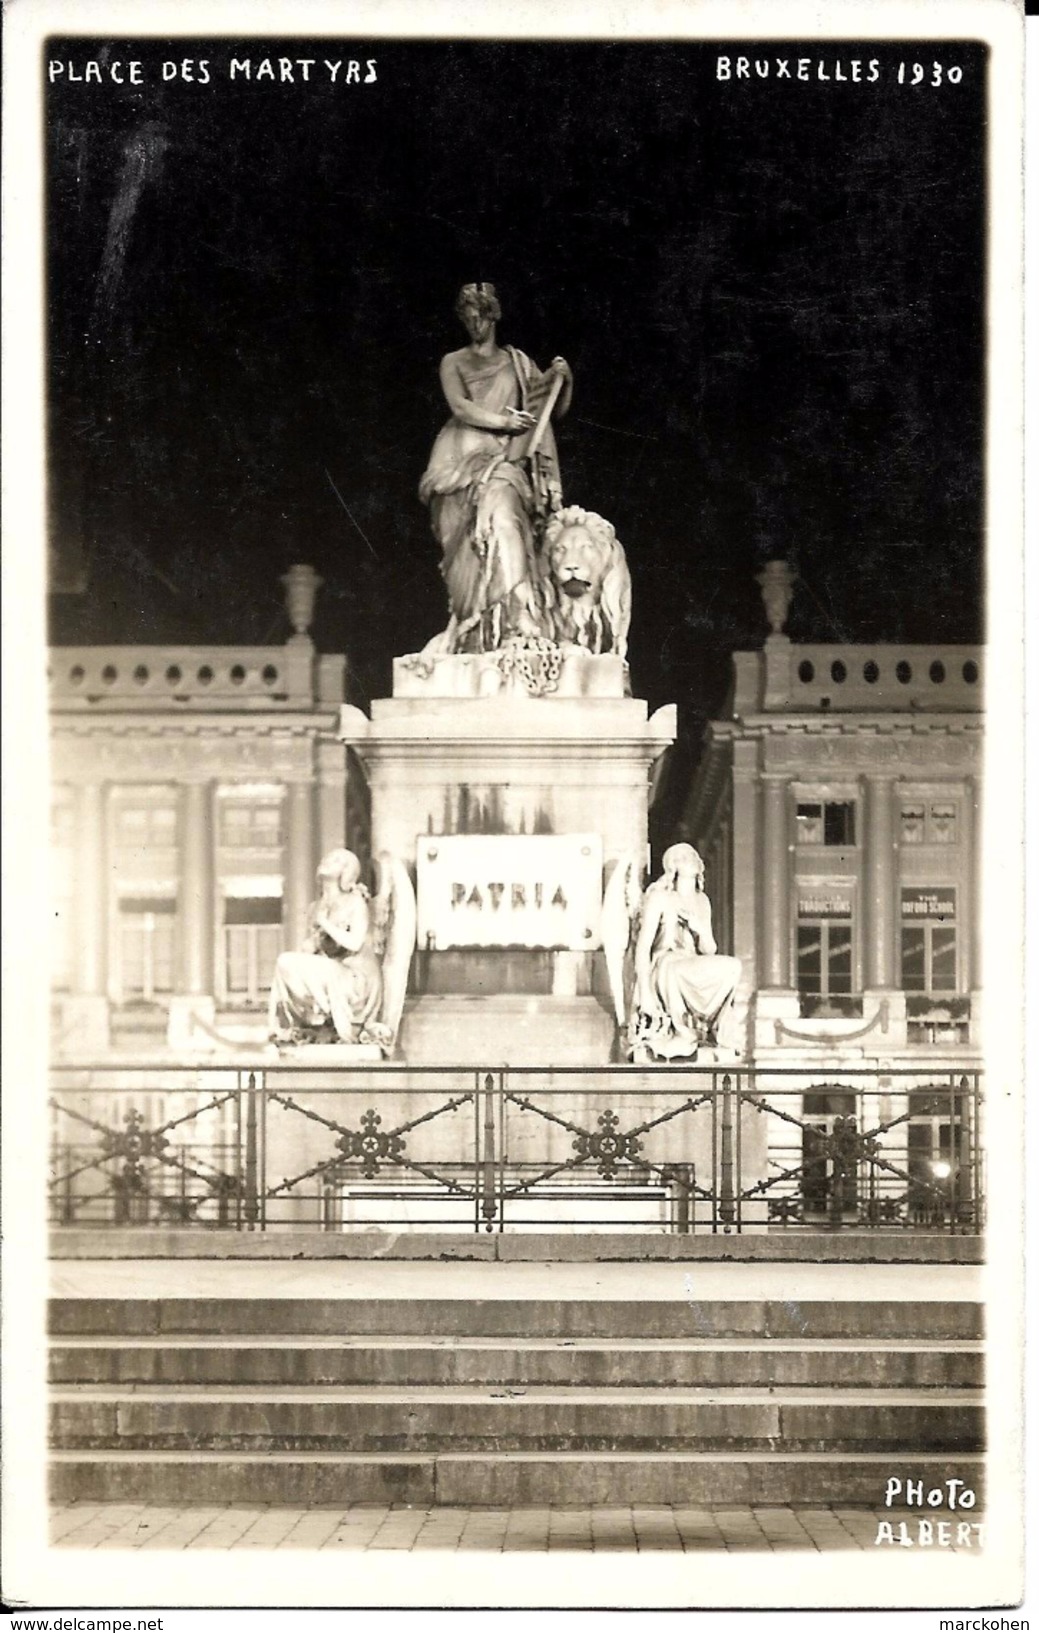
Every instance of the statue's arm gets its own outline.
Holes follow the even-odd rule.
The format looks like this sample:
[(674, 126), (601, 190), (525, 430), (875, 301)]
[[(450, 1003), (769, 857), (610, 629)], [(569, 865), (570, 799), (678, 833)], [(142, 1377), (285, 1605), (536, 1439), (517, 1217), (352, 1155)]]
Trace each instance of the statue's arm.
[(706, 895), (702, 895), (701, 900), (702, 906), (701, 921), (697, 931), (699, 950), (701, 954), (713, 956), (717, 953), (717, 942), (713, 933), (711, 904), (709, 899)]
[(562, 373), (563, 383), (560, 393), (553, 410), (553, 418), (563, 418), (568, 411), (571, 404), (573, 392), (573, 375), (569, 365), (563, 357), (555, 357), (550, 366), (550, 372)]
[(455, 354), (447, 354), (440, 364), (440, 380), (445, 399), (454, 417), (463, 423), (477, 429), (491, 430), (499, 433), (514, 434), (527, 430), (534, 424), (533, 416), (517, 408), (500, 412), (489, 410), (474, 402), (467, 394), (465, 385)]
[(563, 382), (552, 411), (552, 419), (558, 419), (564, 417), (571, 405), (573, 390), (573, 375), (569, 365), (563, 357), (555, 357), (547, 370), (543, 373), (533, 365), (528, 391), (528, 399), (533, 412), (537, 413), (557, 374), (561, 375)]
[(343, 916), (334, 918), (324, 914), (318, 916), (317, 922), (320, 929), (332, 940), (347, 952), (352, 953), (359, 951), (364, 945), (370, 929), (370, 917), (367, 904), (362, 898), (355, 898)]

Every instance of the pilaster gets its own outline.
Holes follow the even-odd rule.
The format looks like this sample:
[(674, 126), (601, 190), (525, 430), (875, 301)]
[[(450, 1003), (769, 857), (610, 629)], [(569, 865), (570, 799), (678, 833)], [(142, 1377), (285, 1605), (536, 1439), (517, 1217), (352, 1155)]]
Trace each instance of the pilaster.
[(214, 949), (213, 814), (213, 785), (207, 781), (185, 783), (181, 791), (181, 860), (179, 902), (178, 992), (190, 997), (212, 994)]
[(965, 979), (970, 996), (970, 1017), (969, 1036), (971, 1044), (978, 1048), (984, 1046), (984, 1027), (985, 971), (983, 959), (984, 900), (983, 893), (983, 792), (981, 780), (977, 775), (965, 779), (963, 850), (968, 881), (967, 904), (969, 923), (965, 946), (967, 967)]
[(864, 988), (883, 991), (896, 986), (895, 930), (895, 854), (893, 804), (893, 775), (870, 773), (863, 780), (864, 865), (862, 870), (864, 922)]
[(318, 738), (315, 742), (315, 752), (317, 783), (317, 820), (319, 853), (323, 855), (333, 848), (347, 845), (346, 828), (346, 748), (335, 738)]
[(983, 984), (982, 948), (983, 944), (983, 902), (982, 881), (983, 871), (981, 811), (982, 807), (982, 793), (980, 779), (974, 775), (965, 779), (963, 810), (963, 826), (962, 849), (968, 886), (966, 903), (968, 920), (965, 948), (966, 961), (965, 982), (968, 991), (980, 991)]
[(757, 928), (758, 835), (759, 827), (758, 748), (757, 740), (744, 740), (733, 743), (732, 875), (732, 921), (733, 953), (742, 963), (741, 991), (743, 995), (752, 993), (758, 985)]
[(76, 831), (76, 889), (73, 896), (73, 943), (75, 951), (75, 990), (60, 1000), (60, 1023), (56, 1048), (59, 1055), (85, 1059), (100, 1058), (110, 1046), (110, 1016), (107, 989), (107, 943), (109, 914), (106, 885), (106, 791), (100, 783), (79, 783), (75, 793)]
[(762, 843), (762, 954), (761, 985), (766, 988), (784, 990), (789, 988), (790, 892), (789, 784), (786, 777), (764, 772), (762, 776), (764, 812)]
[(285, 924), (286, 948), (300, 948), (307, 932), (307, 910), (316, 893), (315, 879), (317, 863), (314, 785), (310, 782), (297, 781), (289, 783), (287, 794), (287, 818)]
[(77, 887), (74, 900), (75, 924), (75, 943), (78, 955), (77, 993), (100, 997), (105, 994), (107, 983), (107, 943), (108, 905), (106, 897), (106, 803), (104, 787), (97, 783), (84, 783), (77, 788)]

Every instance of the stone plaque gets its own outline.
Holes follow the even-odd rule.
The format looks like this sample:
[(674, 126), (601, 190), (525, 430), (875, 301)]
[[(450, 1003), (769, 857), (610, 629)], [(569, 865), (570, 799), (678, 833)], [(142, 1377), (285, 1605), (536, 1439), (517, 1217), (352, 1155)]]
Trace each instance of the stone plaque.
[(602, 898), (602, 844), (599, 834), (570, 835), (476, 835), (420, 836), (417, 845), (418, 946), (431, 949), (466, 947), (511, 947), (585, 950), (599, 947)]

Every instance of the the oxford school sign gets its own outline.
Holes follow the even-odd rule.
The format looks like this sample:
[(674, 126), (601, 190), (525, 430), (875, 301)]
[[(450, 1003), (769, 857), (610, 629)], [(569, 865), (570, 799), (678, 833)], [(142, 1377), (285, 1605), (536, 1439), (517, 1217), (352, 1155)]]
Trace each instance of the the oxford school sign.
[(947, 886), (934, 888), (903, 888), (901, 892), (902, 919), (920, 918), (955, 921), (956, 915), (955, 887)]
[(468, 947), (512, 947), (584, 950), (599, 947), (602, 898), (602, 846), (599, 834), (576, 835), (461, 835), (420, 837), (417, 847), (418, 945), (428, 949)]

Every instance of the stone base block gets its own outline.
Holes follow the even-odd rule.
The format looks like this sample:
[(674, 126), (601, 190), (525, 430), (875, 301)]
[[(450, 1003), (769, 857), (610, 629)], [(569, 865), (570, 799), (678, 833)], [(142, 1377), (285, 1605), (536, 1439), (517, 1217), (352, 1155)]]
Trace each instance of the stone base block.
[(983, 993), (979, 990), (973, 990), (970, 995), (969, 1043), (976, 1048), (982, 1048), (984, 1044), (984, 1012)]
[[(676, 1505), (708, 1506), (790, 1504), (817, 1508), (830, 1504), (876, 1506), (888, 1471), (883, 1456), (760, 1452), (722, 1456), (709, 1452), (505, 1454), (344, 1454), (338, 1453), (225, 1454), (194, 1451), (183, 1454), (56, 1453), (51, 1461), (50, 1495), (53, 1502), (150, 1502), (177, 1505), (205, 1502), (302, 1506), (376, 1503), (415, 1506), (501, 1507)], [(904, 1481), (921, 1481), (927, 1490), (950, 1479), (967, 1480), (983, 1502), (984, 1456), (964, 1453), (951, 1456), (901, 1455), (897, 1471)]]
[(108, 1052), (111, 1040), (110, 1015), (108, 998), (98, 995), (72, 995), (61, 999), (59, 1010), (59, 1026), (55, 1052), (58, 1057), (66, 1056), (81, 1059), (100, 1059)]
[(863, 992), (861, 1015), (830, 1017), (801, 1015), (800, 996), (794, 990), (758, 990), (751, 1007), (753, 1044), (756, 1053), (787, 1047), (819, 1046), (873, 1054), (906, 1049), (906, 998), (901, 991), (888, 989)]
[(755, 1049), (776, 1047), (784, 1041), (783, 1027), (788, 1025), (797, 1029), (800, 1025), (800, 998), (795, 990), (760, 990), (752, 997), (748, 1010), (748, 1030)]
[(388, 1386), (373, 1400), (367, 1386), (317, 1386), (318, 1393), (300, 1398), (273, 1398), (265, 1385), (239, 1385), (232, 1399), (222, 1386), (196, 1385), (186, 1397), (177, 1385), (153, 1386), (146, 1397), (135, 1397), (135, 1386), (55, 1386), (49, 1409), (50, 1444), (60, 1449), (101, 1449), (116, 1442), (121, 1450), (177, 1452), (203, 1446), (217, 1452), (250, 1451), (267, 1455), (312, 1450), (348, 1453), (455, 1452), (539, 1452), (766, 1451), (781, 1442), (787, 1451), (893, 1451), (909, 1446), (927, 1453), (978, 1452), (984, 1447), (983, 1409), (978, 1403), (946, 1398), (894, 1402), (877, 1390), (856, 1401), (778, 1398), (770, 1385), (715, 1399), (672, 1386), (635, 1386), (621, 1413), (598, 1385), (582, 1386), (568, 1379), (563, 1400), (552, 1398), (553, 1385), (528, 1387), (520, 1400), (483, 1385), (469, 1386), (464, 1395), (426, 1393), (428, 1386)]
[[(437, 1459), (437, 1504), (500, 1507), (552, 1506), (578, 1503), (594, 1507), (677, 1505), (801, 1505), (815, 1508), (832, 1504), (874, 1506), (883, 1493), (884, 1470), (878, 1457), (770, 1452), (723, 1457), (710, 1453), (649, 1453), (624, 1457), (578, 1453), (509, 1458), (458, 1454)], [(949, 1478), (968, 1479), (981, 1500), (984, 1471), (983, 1456), (961, 1454), (952, 1458), (902, 1455), (898, 1470), (904, 1479), (921, 1479), (928, 1488)]]
[(520, 1296), (481, 1297), (471, 1291), (468, 1266), (458, 1266), (456, 1296), (313, 1296), (291, 1297), (213, 1296), (103, 1297), (62, 1295), (48, 1301), (48, 1328), (52, 1342), (70, 1336), (150, 1337), (159, 1342), (172, 1335), (326, 1335), (341, 1339), (375, 1336), (440, 1337), (594, 1339), (768, 1339), (793, 1343), (816, 1339), (895, 1340), (978, 1340), (984, 1336), (984, 1306), (970, 1298), (900, 1299), (836, 1297), (791, 1301), (765, 1297), (696, 1298), (614, 1298), (592, 1294), (565, 1298)]
[(906, 1017), (906, 994), (900, 990), (885, 989), (863, 991), (863, 1025), (875, 1019), (876, 1023), (865, 1042), (871, 1047), (885, 1050), (906, 1048), (907, 1042)]
[(268, 1043), (263, 1050), (266, 1057), (288, 1063), (331, 1068), (380, 1063), (385, 1057), (377, 1044), (318, 1043), (293, 1045)]
[(629, 665), (616, 654), (595, 654), (576, 646), (558, 647), (558, 673), (554, 661), (546, 675), (540, 660), (525, 674), (523, 665), (510, 661), (509, 649), (477, 654), (409, 655), (393, 659), (393, 696), (471, 698), (530, 695), (532, 679), (545, 688), (545, 694), (558, 697), (622, 697), (630, 695)]
[(218, 1041), (214, 1034), (216, 1019), (216, 1009), (214, 997), (206, 995), (174, 995), (170, 1001), (167, 1031), (167, 1046), (176, 1052), (211, 1053), (218, 1047)]
[(178, 1457), (140, 1453), (58, 1453), (51, 1460), (50, 1497), (55, 1502), (150, 1502), (174, 1505), (271, 1504), (298, 1506), (363, 1504), (429, 1506), (434, 1502), (434, 1458), (428, 1454), (399, 1454), (389, 1459), (381, 1454), (241, 1455), (224, 1455), (195, 1450)]
[[(983, 1264), (985, 1240), (979, 1236), (846, 1229), (828, 1234), (777, 1229), (769, 1233), (645, 1234), (635, 1229), (612, 1233), (575, 1230), (532, 1233), (419, 1232), (387, 1226), (351, 1231), (321, 1231), (286, 1228), (268, 1232), (206, 1231), (195, 1228), (149, 1227), (146, 1237), (149, 1260), (362, 1260), (377, 1257), (380, 1261), (497, 1260), (506, 1263), (539, 1262), (594, 1263), (659, 1261), (878, 1264)], [(141, 1227), (97, 1229), (59, 1226), (50, 1232), (48, 1251), (51, 1260), (118, 1260), (139, 1257), (142, 1245)], [(974, 1386), (978, 1378), (946, 1375), (940, 1381), (959, 1387)], [(850, 1383), (856, 1380), (852, 1361), (840, 1350)], [(921, 1377), (908, 1380), (922, 1386), (927, 1380)]]
[(602, 1065), (610, 1063), (614, 1047), (615, 1022), (611, 1013), (593, 996), (497, 995), (475, 996), (428, 995), (407, 1004), (400, 1039), (401, 1054), (412, 1065), (466, 1065), (491, 1068), (503, 1065)]

